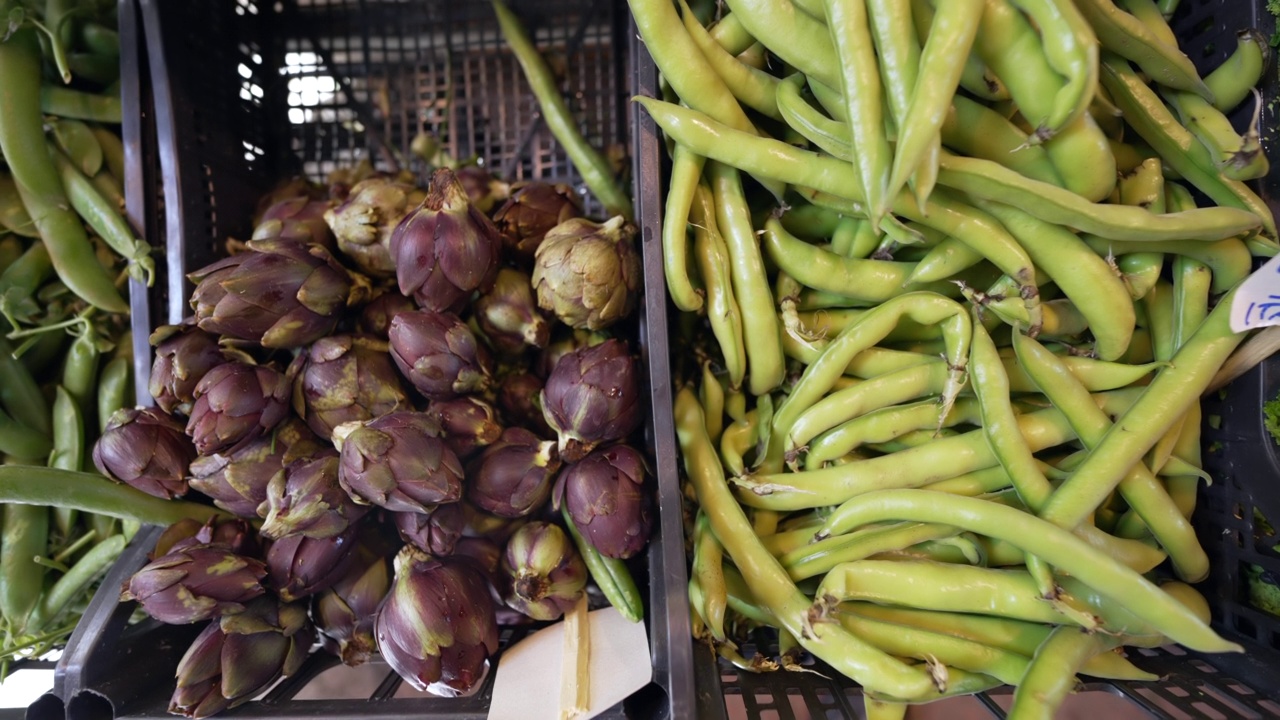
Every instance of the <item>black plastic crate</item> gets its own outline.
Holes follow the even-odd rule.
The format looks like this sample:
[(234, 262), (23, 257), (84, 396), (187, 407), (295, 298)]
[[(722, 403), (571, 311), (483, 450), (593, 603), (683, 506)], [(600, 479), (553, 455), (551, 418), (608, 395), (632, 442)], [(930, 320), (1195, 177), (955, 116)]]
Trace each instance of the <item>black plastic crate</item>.
[[(501, 36), (489, 2), (374, 0), (120, 0), (125, 74), (138, 85), (127, 93), (126, 146), (130, 148), (129, 211), (164, 258), (154, 289), (134, 288), (132, 303), (139, 403), (151, 404), (146, 389), (151, 357), (146, 338), (153, 327), (189, 316), (187, 273), (220, 256), (225, 239), (249, 237), (251, 214), (260, 196), (283, 177), (301, 173), (319, 181), (331, 170), (367, 158), (380, 168), (422, 168), (410, 162), (409, 143), (420, 129), (432, 132), (454, 157), (480, 156), (494, 173), (509, 181), (534, 178), (566, 183), (581, 192), (589, 213), (600, 214), (599, 206), (541, 121), (536, 103)], [(170, 717), (166, 712), (177, 661), (201, 627), (128, 622), (136, 605), (116, 602), (120, 586), (141, 565), (161, 528), (144, 528), (106, 577), (58, 664), (54, 692), (30, 708), (28, 717), (64, 717), (79, 718)], [(692, 716), (692, 682), (679, 495), (666, 368), (664, 294), (648, 292), (633, 339), (651, 376), (651, 391), (659, 408), (645, 434), (657, 480), (658, 519), (648, 553), (636, 563), (637, 581), (648, 592), (646, 621), (654, 670), (653, 683), (606, 713), (605, 717), (684, 718)], [(626, 153), (631, 118), (630, 30), (625, 3), (608, 0), (528, 0), (513, 4), (541, 51), (567, 69), (564, 92), (587, 138), (598, 147)], [(315, 653), (299, 673), (275, 685), (261, 698), (227, 714), (242, 717), (485, 718), (495, 672), (468, 698), (442, 698), (412, 691), (380, 660), (349, 670), (324, 653)], [(661, 260), (645, 232), (646, 285), (661, 277)], [(341, 697), (319, 693), (313, 680), (341, 672)], [(502, 647), (520, 635), (504, 629)]]
[[(1261, 403), (1280, 394), (1280, 358), (1275, 358), (1238, 380), (1223, 395), (1203, 398), (1205, 462), (1214, 484), (1202, 487), (1194, 521), (1213, 566), (1211, 577), (1198, 587), (1212, 605), (1214, 628), (1248, 648), (1244, 655), (1201, 655), (1176, 647), (1129, 650), (1133, 663), (1163, 677), (1159, 682), (1091, 682), (1067, 701), (1062, 715), (1072, 717), (1208, 719), (1280, 718), (1280, 618), (1250, 606), (1245, 573), (1252, 564), (1280, 579), (1277, 537), (1255, 518), (1254, 510), (1280, 524), (1280, 449), (1262, 427)], [(696, 644), (693, 653), (696, 706), (693, 716), (701, 719), (819, 720), (864, 717), (861, 691), (855, 683), (809, 656), (802, 661), (809, 672), (746, 673), (719, 659), (706, 645)], [(1183, 0), (1172, 23), (1182, 45), (1203, 75), (1236, 49), (1236, 31), (1254, 27), (1270, 38), (1277, 21), (1266, 9), (1266, 0)], [(665, 152), (655, 124), (642, 113), (636, 127), (639, 174), (637, 212), (647, 240), (659, 238), (665, 183)], [(1010, 687), (912, 709), (907, 717), (955, 720), (1004, 716), (1012, 701)], [(1259, 86), (1263, 93), (1263, 144), (1272, 159), (1280, 152), (1278, 117), (1280, 90), (1275, 58)], [(657, 71), (638, 42), (637, 94), (660, 98)], [(1274, 171), (1254, 187), (1280, 214), (1280, 172)], [(748, 658), (758, 649), (767, 656), (777, 656), (776, 634), (764, 633), (739, 650)], [(1253, 114), (1253, 102), (1247, 99), (1232, 115), (1232, 122), (1242, 131)], [(665, 281), (659, 273), (647, 286), (651, 304)], [(670, 397), (664, 406), (655, 403), (655, 412), (670, 411)], [(672, 347), (672, 364), (682, 350)]]

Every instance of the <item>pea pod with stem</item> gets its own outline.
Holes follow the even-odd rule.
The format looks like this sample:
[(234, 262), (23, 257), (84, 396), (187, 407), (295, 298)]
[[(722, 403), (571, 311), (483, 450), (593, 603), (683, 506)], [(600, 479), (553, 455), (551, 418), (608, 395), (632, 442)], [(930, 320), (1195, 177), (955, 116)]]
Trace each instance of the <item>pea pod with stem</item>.
[(155, 268), (150, 245), (135, 238), (118, 207), (100, 193), (91, 180), (82, 173), (69, 158), (56, 148), (49, 149), (71, 205), (88, 226), (113, 250), (129, 263), (129, 274), (134, 279), (149, 286), (154, 282)]
[(946, 146), (961, 154), (997, 162), (1032, 179), (1062, 187), (1064, 182), (1043, 145), (1030, 143), (1030, 137), (1014, 124), (987, 106), (959, 94), (954, 98), (941, 128), (941, 137)]
[(96, 409), (99, 426), (99, 433), (103, 432), (112, 415), (122, 408), (132, 405), (133, 390), (132, 383), (132, 360), (127, 357), (119, 356), (111, 359), (104, 366), (99, 377)]
[(71, 209), (45, 141), (39, 98), (41, 79), (40, 52), (32, 30), (18, 28), (0, 46), (0, 73), (5, 77), (4, 102), (0, 103), (0, 150), (8, 164), (26, 208), (37, 228), (61, 280), (82, 299), (109, 312), (127, 313), (128, 307), (105, 271), (94, 261), (92, 249), (80, 219)]
[(537, 51), (519, 20), (501, 0), (492, 0), (503, 36), (520, 64), (543, 113), (544, 120), (593, 194), (600, 200), (609, 215), (621, 215), (629, 219), (632, 215), (631, 201), (627, 193), (616, 183), (609, 161), (584, 138), (576, 124), (551, 71)]
[[(1135, 572), (1061, 527), (1016, 509), (978, 499), (918, 490), (886, 490), (865, 495), (841, 506), (827, 520), (818, 538), (844, 532), (868, 523), (894, 519), (924, 522), (944, 522), (981, 535), (1008, 541), (1040, 557), (1103, 597), (1120, 604), (1156, 631), (1189, 648), (1209, 652), (1241, 651), (1239, 646), (1221, 638), (1186, 607)], [(1068, 587), (1078, 599), (1088, 601)]]
[(728, 488), (714, 447), (706, 433), (703, 413), (692, 391), (686, 388), (678, 392), (675, 403), (675, 419), (678, 438), (687, 473), (712, 529), (748, 586), (753, 589), (761, 605), (769, 610), (778, 627), (793, 635), (805, 649), (866, 688), (890, 693), (897, 697), (916, 698), (926, 694), (935, 686), (929, 674), (889, 656), (832, 623), (813, 623), (810, 614), (810, 603), (754, 535), (750, 522)]
[[(939, 183), (979, 198), (1001, 201), (1024, 209), (1038, 218), (1108, 238), (1141, 241), (1172, 240), (1221, 240), (1259, 228), (1262, 220), (1254, 213), (1231, 207), (1203, 208), (1153, 217), (1141, 208), (1095, 204), (1068, 190), (1029, 179), (998, 164), (980, 159), (958, 157), (944, 151), (941, 156)], [(748, 172), (816, 191), (802, 193), (810, 202), (822, 199), (822, 192), (845, 201), (845, 205), (854, 206), (864, 201), (860, 183), (848, 163), (791, 146), (782, 142), (738, 132), (690, 109), (640, 96), (634, 100), (642, 105), (669, 136), (695, 151)], [(899, 210), (914, 205), (909, 198), (901, 198), (893, 212), (911, 216)]]
[(59, 578), (52, 585), (44, 595), (31, 617), (31, 626), (40, 628), (55, 620), (101, 576), (109, 569), (123, 551), (127, 541), (123, 535), (114, 535), (99, 542), (86, 553)]
[(104, 162), (104, 152), (96, 136), (86, 123), (76, 120), (59, 119), (50, 123), (52, 136), (57, 148), (69, 158), (74, 159), (76, 167), (85, 175), (91, 177), (99, 172)]
[(1160, 93), (1186, 129), (1191, 132), (1209, 154), (1215, 168), (1227, 179), (1242, 181), (1254, 180), (1266, 176), (1269, 170), (1269, 163), (1261, 146), (1259, 127), (1262, 105), (1261, 95), (1255, 90), (1255, 111), (1249, 126), (1244, 135), (1237, 133), (1228, 118), (1212, 104), (1195, 94), (1166, 90)]

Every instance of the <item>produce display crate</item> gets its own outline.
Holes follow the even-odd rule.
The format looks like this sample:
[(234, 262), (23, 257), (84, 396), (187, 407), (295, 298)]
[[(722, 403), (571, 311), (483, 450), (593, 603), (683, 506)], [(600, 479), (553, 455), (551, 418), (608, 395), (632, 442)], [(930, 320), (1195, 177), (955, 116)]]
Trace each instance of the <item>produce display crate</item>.
[[(248, 239), (252, 212), (260, 196), (282, 179), (299, 173), (320, 181), (329, 171), (367, 158), (379, 168), (425, 169), (410, 161), (409, 143), (421, 129), (433, 133), (447, 152), (457, 158), (477, 157), (504, 180), (538, 179), (568, 184), (583, 194), (589, 215), (601, 212), (547, 129), (516, 60), (505, 45), (489, 2), (444, 0), (205, 0), (194, 2), (120, 0), (125, 69), (155, 112), (126, 111), (131, 215), (145, 224), (146, 238), (157, 250), (160, 273), (150, 293), (134, 287), (132, 302), (139, 402), (149, 404), (150, 329), (189, 316), (187, 273), (221, 256), (226, 238)], [(144, 528), (106, 577), (58, 664), (54, 691), (29, 709), (28, 718), (67, 718), (166, 717), (176, 663), (202, 626), (165, 626), (148, 619), (128, 624), (136, 605), (117, 602), (120, 585), (143, 563), (161, 528)], [(692, 680), (679, 497), (665, 350), (665, 300), (659, 285), (642, 306), (630, 338), (652, 376), (652, 395), (668, 408), (644, 433), (657, 483), (658, 518), (648, 551), (631, 564), (648, 606), (646, 619), (654, 681), (604, 714), (611, 718), (691, 718)], [(511, 4), (553, 66), (564, 69), (563, 89), (581, 129), (593, 144), (619, 157), (644, 157), (629, 150), (631, 42), (626, 4), (609, 0), (525, 0)], [(485, 718), (496, 672), (467, 698), (442, 698), (415, 692), (378, 659), (356, 669), (345, 668), (325, 653), (314, 653), (302, 670), (228, 715), (243, 717)], [(647, 284), (662, 279), (658, 248), (645, 234)], [(500, 643), (504, 648), (521, 634), (504, 628)]]
[[(1136, 665), (1163, 676), (1153, 683), (1092, 682), (1067, 701), (1060, 717), (1211, 719), (1280, 718), (1280, 618), (1249, 605), (1247, 575), (1260, 569), (1280, 582), (1280, 559), (1275, 532), (1255, 518), (1254, 509), (1276, 524), (1280, 520), (1280, 449), (1263, 428), (1262, 403), (1280, 394), (1280, 359), (1272, 359), (1232, 384), (1225, 393), (1204, 399), (1205, 464), (1214, 484), (1201, 490), (1194, 522), (1214, 568), (1210, 578), (1198, 586), (1212, 604), (1214, 628), (1248, 648), (1244, 655), (1200, 655), (1176, 647), (1129, 651)], [(746, 673), (717, 658), (707, 646), (694, 648), (697, 719), (704, 720), (820, 720), (864, 717), (860, 689), (850, 680), (809, 656), (802, 662), (811, 672)], [(1184, 48), (1204, 75), (1236, 49), (1236, 31), (1254, 27), (1270, 38), (1277, 21), (1266, 9), (1266, 0), (1183, 0), (1172, 22)], [(651, 155), (637, 159), (641, 170), (637, 208), (644, 231), (658, 238), (666, 169), (662, 140), (653, 122), (644, 116), (636, 127), (639, 148)], [(1013, 699), (1010, 687), (998, 691), (912, 708), (907, 717), (964, 720), (1004, 716)], [(1264, 147), (1274, 160), (1280, 150), (1277, 134), (1280, 90), (1274, 61), (1262, 81)], [(656, 68), (641, 48), (637, 62), (638, 94), (660, 98)], [(1280, 171), (1254, 185), (1275, 212), (1280, 213)], [(767, 632), (739, 650), (749, 659), (757, 649), (767, 656), (777, 656), (776, 635)], [(1231, 119), (1243, 131), (1252, 113), (1254, 104), (1247, 100)], [(673, 364), (685, 350), (672, 347)], [(659, 287), (651, 284), (647, 288), (652, 297)]]

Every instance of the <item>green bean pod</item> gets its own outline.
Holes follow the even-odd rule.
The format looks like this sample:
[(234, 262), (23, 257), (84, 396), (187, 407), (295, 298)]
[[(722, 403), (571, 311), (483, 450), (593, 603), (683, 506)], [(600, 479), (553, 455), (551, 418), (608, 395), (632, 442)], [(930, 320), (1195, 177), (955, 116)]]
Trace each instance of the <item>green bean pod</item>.
[[(820, 537), (888, 519), (911, 520), (919, 522), (944, 522), (980, 534), (1009, 541), (1040, 557), (1084, 585), (1116, 603), (1121, 603), (1135, 616), (1159, 632), (1189, 648), (1209, 652), (1241, 651), (1240, 647), (1219, 637), (1190, 610), (1133, 571), (1061, 527), (1018, 510), (982, 500), (918, 490), (886, 490), (865, 495), (841, 506), (826, 522)], [(1064, 587), (1083, 602), (1087, 600), (1064, 582)], [(1096, 450), (1085, 463), (1098, 455)]]
[(662, 255), (668, 292), (677, 308), (685, 312), (700, 312), (704, 303), (704, 293), (695, 288), (689, 274), (688, 259), (692, 255), (688, 240), (688, 222), (705, 160), (677, 143), (672, 154), (672, 168), (664, 210), (664, 216), (662, 229), (663, 249)]
[(155, 267), (150, 245), (137, 239), (121, 214), (120, 208), (104, 197), (87, 177), (62, 152), (52, 147), (50, 151), (71, 205), (79, 215), (111, 249), (129, 262), (129, 272), (133, 278), (149, 286), (154, 282)]
[(1265, 177), (1269, 170), (1269, 163), (1260, 142), (1257, 124), (1260, 116), (1261, 100), (1249, 129), (1243, 136), (1236, 132), (1229, 119), (1211, 103), (1194, 94), (1167, 90), (1161, 94), (1180, 121), (1196, 138), (1207, 151), (1216, 168), (1228, 179), (1246, 181)]
[(45, 142), (38, 95), (40, 91), (40, 51), (32, 30), (20, 29), (11, 34), (6, 42), (0, 44), (0, 73), (6, 77), (4, 100), (0, 105), (0, 147), (26, 206), (42, 238), (60, 278), (75, 293), (88, 302), (109, 312), (127, 313), (128, 308), (107, 273), (93, 259), (92, 250), (80, 220), (70, 208)]
[(695, 226), (694, 251), (707, 294), (707, 315), (714, 335), (718, 341), (729, 377), (730, 388), (740, 387), (745, 377), (747, 361), (743, 336), (743, 318), (733, 291), (728, 251), (716, 226), (714, 205), (709, 190), (704, 186), (699, 186), (692, 219)]
[(82, 597), (88, 588), (111, 567), (124, 549), (127, 541), (123, 535), (114, 535), (98, 543), (84, 555), (64, 574), (51, 586), (32, 615), (32, 624), (37, 627), (42, 626), (56, 619), (78, 598)]
[(705, 514), (700, 512), (695, 523), (692, 572), (702, 590), (703, 596), (702, 615), (714, 638), (720, 641), (725, 641), (724, 619), (727, 606), (727, 594), (723, 572), (723, 550), (710, 528)]
[(754, 536), (750, 523), (728, 489), (715, 449), (706, 433), (702, 411), (691, 390), (683, 389), (677, 395), (674, 408), (677, 433), (686, 470), (712, 528), (749, 587), (754, 589), (762, 605), (768, 608), (779, 626), (796, 638), (805, 649), (827, 662), (834, 668), (867, 688), (890, 693), (897, 697), (914, 698), (928, 694), (934, 683), (927, 673), (898, 661), (833, 624), (808, 622), (810, 602), (788, 577), (783, 569)]
[(775, 76), (744, 63), (721, 47), (687, 7), (682, 3), (682, 18), (685, 29), (708, 63), (734, 97), (742, 104), (771, 118), (782, 120), (776, 101), (776, 87), (779, 82)]
[(1040, 30), (1046, 58), (1050, 66), (1067, 80), (1054, 97), (1052, 113), (1037, 126), (1035, 135), (1042, 140), (1053, 136), (1059, 129), (1072, 123), (1086, 111), (1098, 85), (1098, 40), (1092, 28), (1071, 0), (1012, 0), (1013, 4), (1033, 19)]
[(1210, 101), (1214, 100), (1213, 93), (1199, 76), (1191, 60), (1176, 46), (1165, 43), (1139, 19), (1117, 8), (1111, 0), (1077, 0), (1076, 5), (1093, 27), (1103, 48), (1134, 62), (1154, 81), (1164, 86), (1195, 93)]
[(581, 536), (568, 511), (568, 505), (564, 504), (561, 509), (565, 525), (593, 579), (601, 592), (614, 608), (625, 618), (633, 622), (641, 622), (644, 616), (643, 600), (626, 565), (623, 561), (603, 556)]
[[(562, 95), (553, 74), (537, 51), (519, 20), (501, 0), (492, 0), (503, 36), (521, 66), (542, 111), (544, 121), (562, 147), (590, 190), (601, 202), (609, 214), (631, 218), (632, 210), (629, 195), (616, 183), (609, 161), (582, 136)], [(680, 24), (677, 18), (675, 24), (678, 29)]]
[(1030, 137), (1015, 125), (987, 106), (958, 94), (954, 99), (941, 128), (941, 136), (945, 145), (961, 154), (997, 162), (1029, 178), (1061, 187), (1065, 184), (1043, 145), (1030, 144)]
[(104, 152), (97, 138), (88, 125), (81, 121), (61, 119), (51, 122), (52, 136), (61, 152), (74, 161), (76, 167), (86, 176), (93, 176), (102, 168), (104, 161)]
[[(48, 459), (48, 467), (57, 469), (73, 471), (79, 471), (86, 468), (85, 437), (85, 428), (83, 415), (73, 396), (60, 384), (56, 389), (53, 411), (54, 425), (53, 450)], [(76, 511), (60, 507), (54, 509), (55, 522), (64, 537), (69, 537), (76, 518)]]
[(712, 38), (728, 52), (733, 55), (738, 56), (745, 52), (752, 46), (757, 44), (755, 39), (745, 28), (736, 14), (729, 12), (722, 15), (718, 21), (709, 28)]
[(1075, 675), (1088, 659), (1115, 646), (1117, 641), (1098, 634), (1087, 633), (1078, 628), (1063, 626), (1054, 630), (1037, 651), (1016, 689), (1009, 716), (1021, 720), (1053, 720), (1058, 709), (1077, 684)]
[[(836, 50), (823, 23), (812, 16), (798, 10), (791, 0), (727, 0), (725, 4), (748, 32), (788, 65), (813, 78), (826, 88), (835, 89), (842, 86), (839, 70), (841, 66)], [(688, 69), (681, 67), (679, 72), (684, 73)]]
[(848, 535), (830, 538), (817, 542), (812, 542), (813, 534), (818, 528), (807, 528), (808, 542), (781, 555), (779, 561), (793, 580), (798, 581), (825, 575), (842, 564), (863, 560), (884, 553), (903, 550), (928, 541), (937, 540), (958, 534), (958, 529), (942, 524), (898, 523), (880, 527), (868, 528)]
[(125, 357), (115, 357), (105, 364), (99, 376), (96, 408), (99, 427), (99, 433), (103, 432), (112, 415), (117, 411), (127, 406), (132, 406), (132, 361)]
[(123, 114), (120, 95), (96, 94), (55, 86), (40, 87), (38, 103), (40, 109), (43, 113), (60, 117), (117, 125), (122, 122)]
[(885, 651), (900, 657), (911, 657), (921, 660), (929, 660), (966, 671), (984, 673), (1015, 686), (1029, 667), (1029, 658), (967, 640), (944, 634), (871, 619), (848, 613), (838, 612), (838, 619), (845, 628)]
[(1215, 108), (1225, 113), (1231, 111), (1245, 99), (1257, 84), (1270, 63), (1271, 48), (1267, 38), (1253, 28), (1238, 31), (1236, 51), (1203, 79), (1213, 95)]

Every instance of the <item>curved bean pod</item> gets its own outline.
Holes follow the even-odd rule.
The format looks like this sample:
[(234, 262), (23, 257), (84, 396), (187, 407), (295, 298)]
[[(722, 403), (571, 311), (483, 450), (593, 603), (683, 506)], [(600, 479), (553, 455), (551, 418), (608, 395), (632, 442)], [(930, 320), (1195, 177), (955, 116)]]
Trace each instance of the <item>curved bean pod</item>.
[(691, 39), (700, 51), (708, 64), (729, 91), (740, 103), (774, 119), (782, 119), (777, 106), (776, 95), (777, 78), (770, 74), (745, 64), (717, 43), (682, 0), (681, 4), (683, 24)]
[(1088, 658), (1104, 652), (1117, 644), (1115, 640), (1101, 635), (1084, 632), (1080, 629), (1064, 626), (1054, 630), (1037, 651), (1016, 689), (1009, 716), (1021, 720), (1036, 718), (1052, 720), (1057, 710), (1077, 684), (1075, 675)]
[(1205, 84), (1213, 93), (1215, 107), (1223, 112), (1230, 112), (1243, 101), (1257, 84), (1270, 63), (1271, 48), (1267, 38), (1252, 28), (1237, 32), (1237, 48), (1227, 59), (1204, 78)]
[(1076, 5), (1093, 27), (1099, 40), (1104, 48), (1138, 64), (1147, 75), (1162, 85), (1195, 93), (1210, 101), (1214, 99), (1213, 93), (1200, 78), (1192, 62), (1176, 45), (1171, 46), (1163, 42), (1137, 18), (1117, 8), (1111, 0), (1077, 0)]

